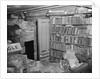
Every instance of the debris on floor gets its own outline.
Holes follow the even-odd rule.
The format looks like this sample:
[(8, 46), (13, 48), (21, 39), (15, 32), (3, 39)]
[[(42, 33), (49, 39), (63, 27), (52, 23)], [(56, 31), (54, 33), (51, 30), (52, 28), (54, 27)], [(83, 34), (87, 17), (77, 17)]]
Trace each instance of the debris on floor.
[[(29, 59), (26, 59), (28, 58), (24, 55), (17, 54), (19, 55), (12, 55), (11, 58), (10, 56), (8, 60), (9, 60), (7, 65), (8, 69), (7, 67), (8, 71), (8, 74), (11, 70), (11, 73), (65, 73), (64, 67), (63, 69), (60, 64), (61, 63), (54, 63), (47, 61), (42, 61), (44, 62), (40, 61), (37, 61)], [(14, 68), (11, 67), (12, 65), (13, 67)], [(67, 70), (66, 74), (68, 72)]]

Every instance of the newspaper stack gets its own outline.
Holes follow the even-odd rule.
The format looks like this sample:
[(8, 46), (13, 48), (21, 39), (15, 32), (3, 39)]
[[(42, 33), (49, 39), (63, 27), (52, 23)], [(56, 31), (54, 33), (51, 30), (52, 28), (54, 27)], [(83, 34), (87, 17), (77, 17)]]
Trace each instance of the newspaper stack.
[[(21, 70), (22, 70), (27, 67), (27, 61), (26, 63), (27, 57), (28, 56), (24, 55), (17, 54), (12, 56), (9, 58), (8, 64), (9, 63), (17, 68), (14, 69)], [(16, 72), (16, 71), (15, 70), (15, 72)]]

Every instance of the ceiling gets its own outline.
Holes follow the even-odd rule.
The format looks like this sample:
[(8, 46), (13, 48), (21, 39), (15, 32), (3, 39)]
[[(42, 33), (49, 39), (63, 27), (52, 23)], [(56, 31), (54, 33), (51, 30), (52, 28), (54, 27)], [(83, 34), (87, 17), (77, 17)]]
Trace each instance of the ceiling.
[[(33, 11), (37, 10), (49, 7), (59, 7), (61, 5), (50, 5), (52, 6), (48, 5), (7, 5), (7, 13), (11, 13), (23, 11), (28, 10), (35, 10)], [(87, 7), (91, 8), (93, 6), (88, 5), (84, 6)]]
[(52, 6), (42, 5), (7, 5), (7, 12), (10, 13), (22, 11), (32, 9), (33, 10), (37, 10), (43, 8), (50, 7)]

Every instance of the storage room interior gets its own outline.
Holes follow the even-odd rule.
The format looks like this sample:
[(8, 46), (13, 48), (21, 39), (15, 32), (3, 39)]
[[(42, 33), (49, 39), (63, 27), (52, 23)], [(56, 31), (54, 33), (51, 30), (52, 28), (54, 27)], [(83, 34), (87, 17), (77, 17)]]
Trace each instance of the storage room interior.
[(7, 73), (92, 73), (92, 5), (7, 5)]

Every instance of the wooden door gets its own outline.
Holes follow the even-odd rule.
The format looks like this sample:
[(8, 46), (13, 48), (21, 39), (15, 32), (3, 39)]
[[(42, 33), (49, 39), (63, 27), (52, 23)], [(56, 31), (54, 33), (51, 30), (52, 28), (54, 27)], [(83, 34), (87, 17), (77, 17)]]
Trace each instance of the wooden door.
[(38, 39), (39, 47), (38, 45), (39, 49), (39, 55), (41, 60), (47, 60), (49, 57), (49, 19), (38, 19)]

